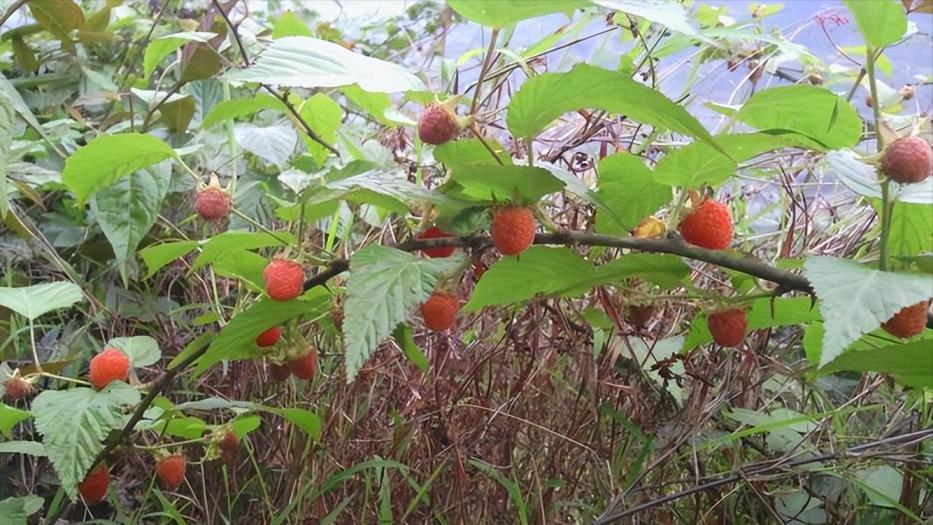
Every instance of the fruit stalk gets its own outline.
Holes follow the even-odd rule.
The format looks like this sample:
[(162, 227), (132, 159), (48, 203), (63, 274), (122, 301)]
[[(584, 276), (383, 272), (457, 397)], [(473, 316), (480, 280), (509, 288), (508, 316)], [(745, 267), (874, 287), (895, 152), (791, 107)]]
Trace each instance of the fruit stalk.
[[(876, 50), (872, 45), (866, 45), (866, 71), (868, 75), (876, 142), (876, 149), (880, 154), (884, 147), (884, 140), (881, 131), (881, 113), (875, 71), (875, 63), (877, 55), (880, 51)], [(886, 179), (882, 184), (881, 234), (880, 239), (879, 269), (883, 271), (887, 270), (887, 248), (890, 228), (891, 216), (893, 212), (893, 202), (889, 202), (891, 198), (889, 188), (889, 180)]]

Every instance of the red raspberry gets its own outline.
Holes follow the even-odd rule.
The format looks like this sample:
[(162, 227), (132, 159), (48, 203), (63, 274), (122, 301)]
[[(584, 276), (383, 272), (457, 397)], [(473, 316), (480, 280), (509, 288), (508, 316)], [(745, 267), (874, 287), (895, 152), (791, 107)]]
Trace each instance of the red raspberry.
[(313, 378), (317, 370), (317, 359), (318, 361), (317, 351), (312, 347), (303, 355), (288, 362), (289, 368), (292, 374), (301, 379), (309, 380)]
[(285, 259), (275, 258), (265, 268), (263, 272), (265, 283), (265, 290), (268, 296), (274, 300), (279, 301), (288, 301), (297, 297), (303, 292), (304, 272), (303, 267), (297, 262)]
[(929, 301), (925, 301), (909, 306), (903, 308), (887, 321), (882, 324), (882, 328), (890, 334), (902, 338), (909, 338), (919, 334), (923, 331), (926, 326), (929, 307)]
[(418, 131), (420, 139), (427, 144), (437, 145), (444, 144), (458, 135), (461, 131), (461, 127), (456, 116), (450, 108), (448, 107), (450, 103), (432, 103), (425, 107), (418, 120)]
[(714, 200), (707, 199), (688, 215), (684, 219), (680, 225), (680, 233), (685, 241), (694, 245), (710, 249), (727, 249), (733, 240), (733, 230), (732, 221), (729, 210), (726, 206)]
[(263, 348), (272, 346), (276, 344), (280, 337), (282, 332), (282, 328), (277, 326), (268, 329), (263, 332), (257, 337), (256, 342), (257, 346)]
[(185, 477), (186, 467), (186, 458), (182, 455), (177, 454), (165, 457), (158, 462), (156, 466), (156, 473), (162, 484), (165, 489), (172, 491), (176, 490), (182, 483)]
[(933, 149), (926, 140), (918, 136), (912, 136), (896, 140), (885, 148), (881, 161), (882, 170), (891, 179), (902, 184), (906, 184), (922, 182), (930, 175), (933, 168)]
[(742, 343), (745, 337), (747, 328), (747, 318), (745, 309), (730, 309), (711, 313), (709, 315), (707, 321), (710, 332), (715, 342), (720, 345), (726, 347), (735, 347)]
[(220, 186), (219, 181), (216, 174), (212, 174), (210, 185), (199, 188), (195, 201), (195, 208), (199, 216), (204, 219), (210, 221), (217, 220), (227, 216), (231, 208), (231, 198), (228, 192)]
[(129, 359), (124, 352), (116, 348), (108, 347), (90, 360), (89, 380), (96, 389), (102, 389), (113, 381), (124, 381), (127, 379), (130, 366)]
[(276, 364), (270, 362), (269, 365), (272, 377), (277, 381), (284, 381), (288, 379), (291, 374), (291, 370), (288, 364)]
[(451, 327), (455, 324), (459, 307), (459, 299), (455, 296), (443, 292), (435, 291), (433, 295), (425, 302), (421, 305), (420, 310), (425, 326), (432, 331), (442, 331)]
[(91, 472), (87, 474), (84, 480), (78, 484), (78, 489), (87, 504), (93, 504), (101, 501), (105, 498), (110, 480), (110, 475), (109, 470), (105, 465), (100, 465)]
[[(442, 258), (451, 256), (455, 252), (455, 247), (451, 246), (446, 246), (444, 247), (427, 248), (421, 251), (429, 258)], [(416, 237), (420, 239), (448, 238), (454, 236), (451, 234), (446, 232), (435, 226), (432, 226), (421, 233)]]
[(4, 384), (5, 394), (7, 398), (13, 401), (23, 399), (32, 394), (34, 390), (33, 386), (31, 384), (17, 376), (14, 376), (7, 379)]
[(528, 207), (509, 206), (501, 208), (494, 212), (490, 230), (493, 241), (497, 250), (504, 255), (515, 255), (524, 251), (533, 243), (537, 226), (533, 211)]

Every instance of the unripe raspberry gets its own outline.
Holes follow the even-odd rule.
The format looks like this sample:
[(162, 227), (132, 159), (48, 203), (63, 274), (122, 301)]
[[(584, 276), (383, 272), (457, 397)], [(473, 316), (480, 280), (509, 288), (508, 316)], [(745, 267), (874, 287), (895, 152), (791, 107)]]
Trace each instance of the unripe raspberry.
[(124, 381), (127, 379), (130, 366), (129, 359), (124, 352), (115, 348), (109, 347), (91, 359), (89, 367), (89, 379), (92, 385), (98, 389), (102, 389), (113, 381)]
[[(441, 247), (428, 248), (421, 250), (428, 258), (442, 258), (451, 256), (454, 252), (456, 248), (452, 246), (445, 246)], [(452, 237), (452, 235), (435, 226), (432, 226), (417, 235), (417, 239), (423, 239), (446, 238)]]
[(497, 209), (493, 214), (490, 231), (496, 249), (503, 255), (516, 255), (526, 250), (534, 241), (537, 224), (532, 209), (525, 207), (509, 206)]
[(455, 324), (459, 307), (459, 300), (457, 297), (444, 292), (435, 291), (433, 295), (421, 305), (420, 310), (425, 326), (432, 331), (442, 331), (451, 327)]
[(313, 378), (317, 370), (317, 364), (318, 358), (316, 349), (311, 346), (306, 353), (299, 357), (288, 362), (288, 365), (291, 373), (300, 379), (309, 380)]
[(890, 179), (903, 184), (919, 183), (929, 177), (933, 168), (933, 150), (926, 140), (918, 136), (913, 136), (898, 139), (886, 147), (882, 156), (881, 163), (882, 170)]
[(909, 306), (903, 308), (888, 320), (882, 324), (882, 328), (892, 335), (902, 338), (909, 338), (920, 334), (926, 326), (929, 307), (929, 301), (924, 301), (919, 303)]
[(4, 383), (5, 395), (9, 400), (14, 401), (24, 399), (33, 393), (34, 387), (28, 382), (16, 375), (9, 377)]
[(276, 344), (280, 337), (282, 332), (282, 328), (278, 326), (267, 329), (257, 337), (256, 342), (257, 346), (262, 348), (270, 347)]
[(184, 479), (186, 470), (186, 458), (182, 455), (176, 454), (164, 458), (159, 461), (156, 466), (156, 473), (164, 488), (168, 490), (176, 490), (182, 483)]
[(100, 465), (91, 472), (88, 473), (83, 481), (78, 484), (78, 488), (79, 492), (87, 504), (93, 504), (102, 501), (106, 495), (110, 480), (110, 476), (109, 469), (104, 465)]
[(422, 141), (428, 144), (437, 145), (443, 144), (456, 137), (461, 132), (461, 127), (456, 116), (448, 104), (432, 103), (425, 107), (418, 120), (418, 133)]
[(218, 220), (228, 215), (231, 208), (231, 198), (229, 193), (225, 189), (220, 186), (218, 178), (216, 174), (212, 174), (210, 185), (202, 187), (198, 190), (195, 201), (195, 208), (199, 216), (203, 219), (210, 221)]
[(729, 247), (733, 239), (733, 230), (732, 221), (729, 210), (726, 206), (714, 200), (707, 199), (683, 219), (680, 225), (680, 233), (685, 241), (694, 245), (710, 249), (724, 249)]
[(274, 300), (279, 301), (288, 301), (297, 297), (303, 292), (304, 274), (303, 267), (297, 262), (285, 259), (275, 258), (265, 268), (263, 272), (265, 284), (265, 290), (268, 296)]
[(715, 342), (720, 345), (726, 347), (735, 347), (741, 344), (745, 337), (747, 329), (747, 318), (745, 309), (730, 309), (711, 313), (709, 315), (707, 321), (710, 332)]

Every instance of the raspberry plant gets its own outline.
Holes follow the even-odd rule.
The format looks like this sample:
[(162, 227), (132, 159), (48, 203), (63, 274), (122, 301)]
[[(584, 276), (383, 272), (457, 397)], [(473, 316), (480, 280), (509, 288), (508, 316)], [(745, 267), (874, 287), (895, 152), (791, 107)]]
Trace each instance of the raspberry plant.
[[(931, 454), (933, 195), (929, 66), (915, 85), (891, 86), (898, 50), (915, 44), (931, 64), (929, 1), (851, 0), (806, 19), (839, 54), (820, 58), (770, 22), (781, 6), (756, 4), (740, 15), (721, 2), (586, 0), (527, 1), (472, 0), (414, 3), (405, 14), (343, 28), (308, 9), (314, 4), (223, 2), (24, 0), (5, 5), (0, 26), (0, 258), (0, 399), (0, 523), (94, 519), (144, 522), (155, 515), (204, 522), (592, 523), (923, 522), (933, 516)], [(479, 34), (481, 46), (451, 55), (457, 30)], [(556, 20), (560, 28), (525, 43), (528, 24)], [(842, 27), (860, 43), (836, 44)], [(732, 78), (731, 95), (709, 87)]]

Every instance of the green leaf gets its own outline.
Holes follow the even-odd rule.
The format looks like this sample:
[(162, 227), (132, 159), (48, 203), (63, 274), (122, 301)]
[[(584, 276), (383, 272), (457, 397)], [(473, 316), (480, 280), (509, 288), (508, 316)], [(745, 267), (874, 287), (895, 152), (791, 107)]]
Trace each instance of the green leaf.
[[(479, 139), (471, 138), (450, 141), (434, 148), (434, 156), (436, 160), (447, 166), (458, 166), (462, 167), (479, 166), (501, 166)], [(496, 154), (501, 161), (501, 165), (512, 165), (511, 155), (494, 139), (485, 137), (485, 142)]]
[(43, 498), (36, 496), (26, 496), (22, 497), (11, 497), (0, 501), (0, 522), (9, 525), (27, 525), (29, 516), (33, 515), (41, 509), (44, 502)]
[(275, 326), (279, 326), (296, 317), (303, 315), (310, 318), (323, 314), (330, 309), (330, 294), (320, 287), (316, 287), (293, 301), (279, 302), (263, 298), (232, 318), (211, 341), (208, 349), (203, 356), (196, 361), (195, 374), (199, 375), (221, 360), (244, 360), (262, 355), (255, 344), (255, 339), (264, 331)]
[(454, 271), (460, 264), (463, 258), (457, 256), (441, 259), (423, 259), (409, 253), (378, 245), (370, 245), (357, 253), (350, 259), (350, 276), (347, 282), (344, 327), (347, 377), (348, 383), (352, 381), (363, 364), (376, 349), (408, 315), (429, 297), (434, 290), (439, 275)]
[(76, 284), (70, 282), (54, 282), (34, 285), (28, 287), (12, 288), (0, 287), (0, 305), (10, 309), (29, 319), (33, 320), (50, 311), (68, 307), (84, 299), (81, 290)]
[(161, 121), (164, 122), (169, 130), (174, 132), (183, 133), (187, 130), (196, 108), (195, 98), (191, 96), (184, 96), (182, 98), (162, 104), (159, 109), (161, 113)]
[(320, 441), (322, 424), (320, 417), (312, 412), (299, 408), (282, 408), (274, 411), (285, 419), (295, 425), (306, 433), (315, 441)]
[(680, 257), (664, 254), (630, 253), (616, 259), (600, 267), (597, 271), (594, 283), (618, 283), (628, 278), (637, 277), (645, 280), (664, 288), (670, 288), (681, 285), (690, 272), (690, 268)]
[(881, 48), (897, 41), (907, 32), (907, 18), (904, 7), (898, 0), (875, 0), (871, 1), (859, 0), (846, 0), (845, 4), (853, 15), (859, 30), (867, 43), (876, 48)]
[(137, 405), (140, 400), (140, 394), (136, 389), (122, 382), (115, 382), (102, 391), (81, 387), (64, 390), (46, 390), (39, 394), (32, 403), (32, 411), (34, 415), (36, 428), (43, 437), (43, 442), (64, 490), (74, 500), (77, 495), (77, 484), (83, 480), (97, 455), (103, 450), (103, 441), (111, 431), (122, 428), (129, 420), (130, 415), (122, 407)]
[(448, 0), (447, 5), (462, 17), (488, 27), (501, 28), (516, 22), (553, 13), (563, 12), (570, 17), (573, 11), (579, 8), (590, 7), (590, 2), (582, 0), (550, 0), (546, 2), (504, 2), (500, 0)]
[(125, 284), (128, 288), (130, 279), (130, 264), (140, 242), (146, 235), (156, 221), (171, 180), (171, 162), (162, 162), (157, 165), (144, 168), (118, 180), (100, 191), (91, 200), (91, 214), (97, 221), (112, 247), (118, 268)]
[(487, 270), (477, 284), (468, 304), (462, 308), (466, 311), (477, 311), (488, 306), (516, 303), (530, 299), (539, 294), (546, 295), (571, 292), (580, 292), (580, 284), (591, 278), (594, 271), (594, 265), (568, 248), (559, 247), (533, 246), (517, 257), (504, 257)]
[(293, 126), (283, 120), (276, 124), (265, 126), (259, 126), (249, 123), (237, 123), (234, 129), (237, 141), (243, 148), (267, 162), (274, 165), (280, 169), (284, 169), (289, 163), (290, 158), (294, 154), (299, 141), (298, 135)]
[[(333, 144), (336, 139), (336, 133), (343, 119), (343, 111), (338, 103), (324, 93), (317, 93), (301, 105), (299, 112), (310, 127), (326, 144)], [(319, 165), (323, 164), (331, 153), (321, 145), (303, 133), (301, 137), (312, 157)]]
[(313, 36), (313, 32), (309, 28), (302, 18), (291, 11), (286, 11), (273, 22), (273, 29), (272, 38), (277, 39), (290, 36), (302, 36), (309, 37)]
[(820, 357), (820, 366), (826, 365), (838, 356), (852, 343), (859, 339), (862, 335), (875, 329), (904, 307), (915, 304), (933, 297), (933, 283), (927, 275), (901, 274), (874, 270), (847, 260), (828, 257), (808, 257), (805, 262), (805, 274), (812, 284), (818, 297), (825, 330)]
[(146, 279), (150, 278), (160, 269), (174, 260), (187, 254), (198, 247), (198, 241), (191, 241), (172, 241), (148, 246), (139, 251), (137, 254), (143, 261), (147, 267), (147, 271), (144, 277)]
[(855, 350), (843, 353), (818, 370), (822, 373), (827, 373), (839, 371), (877, 372), (893, 375), (902, 384), (918, 388), (933, 388), (933, 343), (927, 339), (917, 341), (867, 350)]
[[(928, 253), (933, 253), (933, 206), (899, 202), (894, 207), (891, 216), (888, 244), (889, 255), (893, 256), (908, 257)], [(880, 201), (873, 202), (874, 207), (880, 212)]]
[(392, 333), (393, 337), (408, 359), (424, 373), (427, 373), (429, 366), (428, 358), (414, 340), (412, 328), (407, 324), (401, 322)]
[(544, 168), (508, 165), (502, 166), (459, 166), (447, 167), (452, 171), (449, 179), (461, 185), (457, 195), (461, 197), (483, 201), (511, 201), (516, 194), (527, 203), (534, 203), (545, 195), (559, 191), (564, 187), (562, 182)]
[(263, 93), (258, 93), (249, 99), (240, 99), (225, 101), (213, 106), (206, 118), (202, 121), (201, 128), (206, 129), (230, 119), (234, 119), (250, 115), (264, 109), (271, 109), (285, 113), (287, 110), (284, 104), (277, 98), (271, 95)]
[(529, 521), (529, 508), (522, 495), (522, 489), (514, 479), (508, 479), (492, 465), (478, 459), (468, 459), (470, 465), (496, 481), (505, 489), (510, 501), (518, 515), (518, 523), (521, 525), (528, 525)]
[[(6, 441), (4, 442), (0, 442), (0, 454), (7, 454), (20, 453), (40, 457), (46, 457), (47, 453), (43, 444), (39, 442), (31, 441)], [(0, 516), (2, 516), (2, 511), (0, 511)]]
[(358, 85), (353, 84), (340, 89), (347, 98), (347, 99), (358, 107), (378, 120), (381, 124), (388, 125), (394, 125), (393, 120), (386, 116), (386, 110), (395, 107), (390, 97), (387, 93), (374, 93), (362, 90)]
[(397, 65), (350, 51), (340, 45), (315, 38), (296, 36), (278, 39), (266, 48), (252, 65), (245, 69), (230, 71), (224, 75), (224, 80), (255, 82), (290, 87), (316, 88), (323, 87), (336, 87), (358, 84), (363, 90), (388, 93), (426, 90), (419, 78)]
[(193, 51), (183, 63), (181, 75), (179, 82), (184, 83), (190, 82), (196, 80), (210, 79), (223, 68), (223, 58), (208, 44), (198, 42), (193, 44)]
[[(773, 308), (771, 298), (763, 298), (753, 301), (747, 314), (748, 322), (748, 330), (755, 330), (783, 326), (797, 325), (819, 320), (819, 311), (813, 306), (809, 297), (796, 297), (794, 298), (780, 298), (774, 299)], [(708, 343), (713, 340), (708, 328), (706, 314), (699, 314), (692, 321), (690, 330), (684, 342), (683, 350), (689, 350)]]
[(585, 64), (579, 64), (566, 73), (545, 73), (529, 79), (513, 97), (509, 107), (507, 118), (508, 127), (516, 137), (530, 138), (542, 131), (557, 117), (564, 113), (584, 108), (599, 108), (610, 112), (624, 114), (633, 120), (693, 136), (718, 148), (712, 136), (692, 115), (659, 92), (636, 82), (621, 73)]
[(94, 194), (123, 177), (166, 159), (176, 155), (173, 149), (167, 144), (154, 136), (135, 133), (127, 133), (118, 135), (103, 135), (96, 138), (67, 158), (62, 175), (63, 184), (75, 194), (80, 204), (84, 204)]
[(682, 4), (675, 2), (635, 0), (593, 0), (596, 5), (624, 12), (664, 26), (676, 32), (691, 36), (701, 40), (708, 41), (708, 39), (702, 38), (697, 30), (691, 23), (687, 11)]
[(283, 246), (295, 243), (295, 238), (291, 233), (283, 231), (277, 232), (273, 235), (264, 232), (231, 231), (222, 233), (211, 238), (203, 245), (201, 252), (193, 264), (193, 269), (197, 269), (229, 256), (237, 256), (244, 251), (262, 248)]
[(7, 192), (7, 176), (9, 160), (9, 150), (14, 137), (15, 112), (12, 103), (6, 95), (0, 92), (0, 222), (4, 219), (9, 208)]
[(0, 403), (0, 432), (9, 439), (12, 429), (20, 422), (27, 419), (31, 416), (30, 412), (22, 410)]
[(123, 337), (110, 339), (106, 346), (118, 348), (123, 351), (129, 357), (131, 365), (134, 368), (149, 366), (158, 362), (161, 357), (161, 353), (157, 341), (151, 337), (147, 336), (135, 336), (131, 337)]
[(670, 201), (672, 192), (670, 188), (657, 183), (655, 175), (644, 163), (642, 159), (625, 152), (620, 152), (606, 157), (600, 161), (597, 170), (599, 175), (598, 194), (603, 205), (598, 208), (596, 219), (596, 231), (617, 235), (626, 234), (648, 216), (654, 213), (662, 206)]
[(853, 106), (829, 90), (813, 86), (792, 85), (770, 88), (757, 92), (742, 107), (736, 115), (737, 119), (762, 131), (778, 134), (797, 133), (815, 141), (827, 149), (839, 149), (854, 146), (862, 135), (862, 122)]
[(210, 32), (181, 32), (160, 37), (155, 39), (150, 42), (146, 49), (143, 60), (143, 79), (148, 80), (151, 74), (163, 59), (169, 54), (191, 41), (207, 42), (218, 35)]
[(693, 189), (699, 188), (706, 184), (717, 185), (731, 178), (735, 173), (737, 166), (736, 162), (741, 162), (757, 156), (767, 151), (788, 147), (799, 147), (815, 149), (823, 149), (820, 145), (796, 134), (774, 135), (763, 133), (719, 135), (715, 137), (720, 146), (731, 158), (702, 142), (694, 142), (685, 147), (679, 148), (664, 156), (655, 168), (655, 179), (658, 183), (674, 186), (682, 186)]
[(40, 25), (51, 33), (57, 39), (61, 41), (62, 47), (69, 50), (73, 48), (72, 31), (82, 28), (85, 21), (84, 14), (80, 6), (72, 0), (29, 0), (28, 4), (31, 14)]

